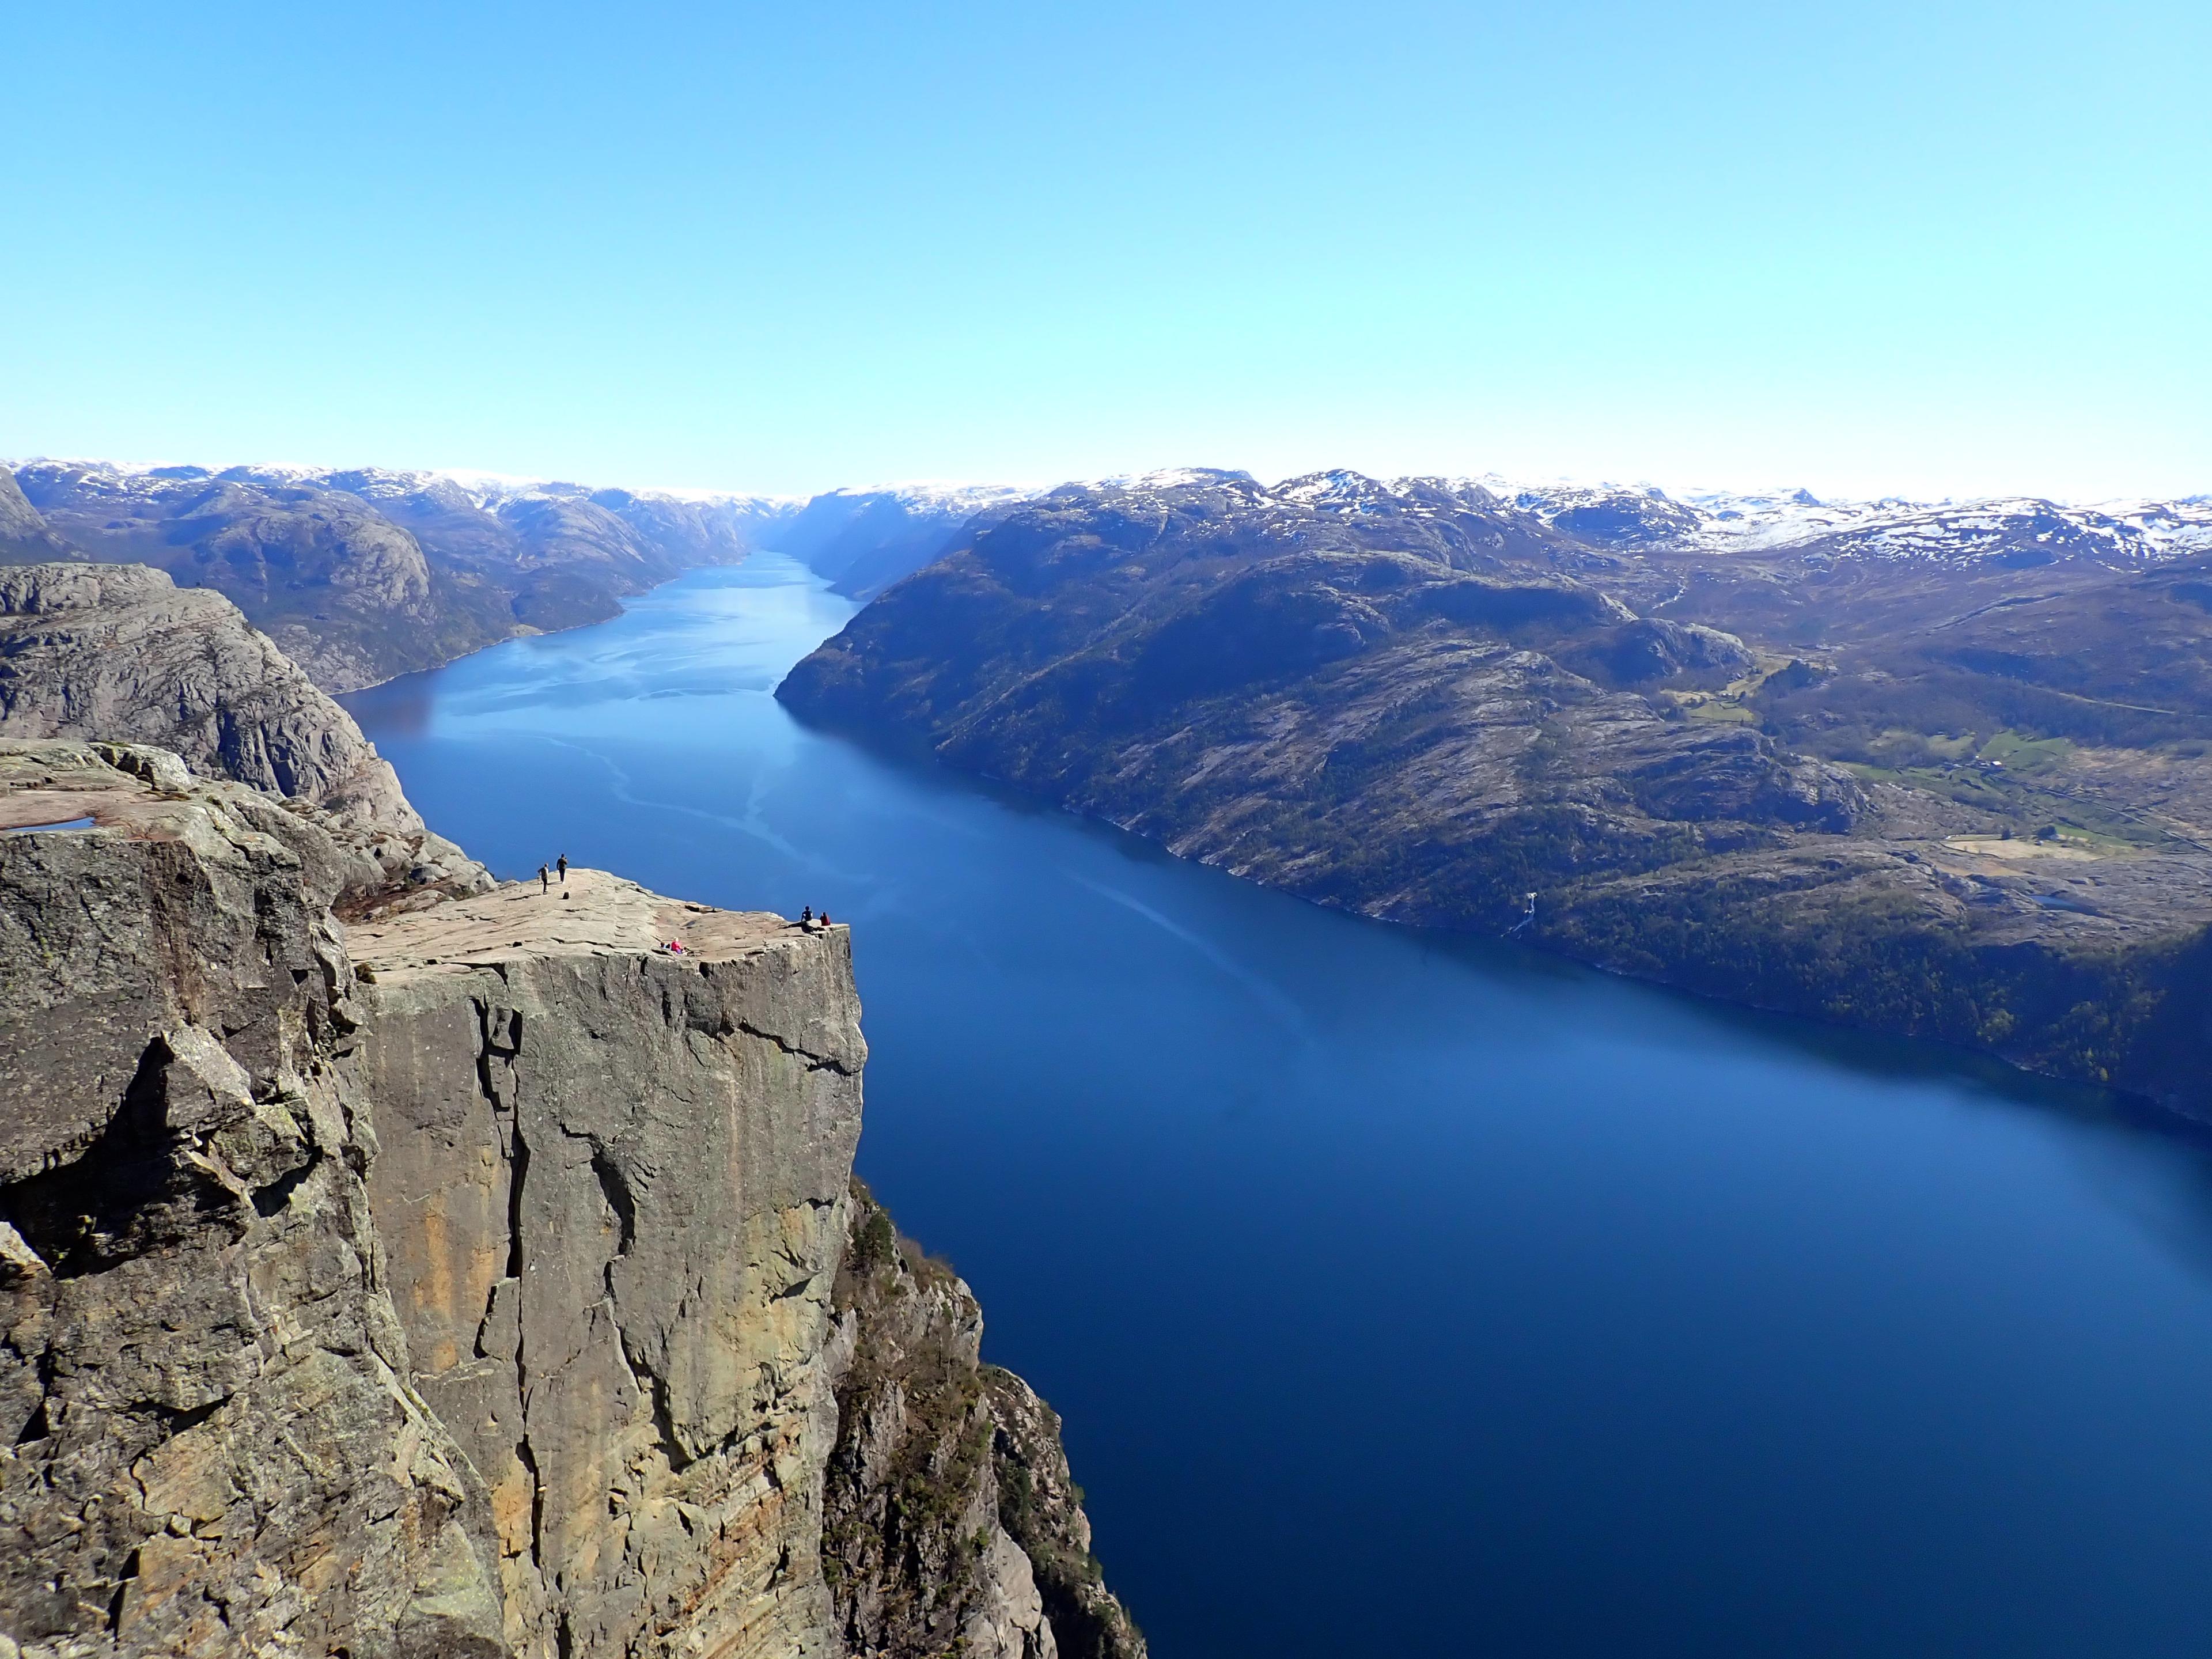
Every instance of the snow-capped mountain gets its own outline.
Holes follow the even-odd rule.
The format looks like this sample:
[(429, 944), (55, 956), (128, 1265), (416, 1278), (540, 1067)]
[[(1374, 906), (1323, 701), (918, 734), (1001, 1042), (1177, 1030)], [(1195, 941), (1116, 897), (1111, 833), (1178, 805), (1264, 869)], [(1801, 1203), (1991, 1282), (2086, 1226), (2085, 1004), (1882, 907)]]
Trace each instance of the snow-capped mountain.
[(1869, 501), (1822, 500), (1802, 489), (1757, 492), (1689, 490), (1673, 495), (1653, 485), (1516, 483), (1492, 475), (1480, 482), (1501, 500), (1553, 527), (1601, 546), (1627, 549), (1680, 548), (1720, 553), (1801, 549), (1811, 557), (1950, 561), (2084, 559), (2123, 568), (2212, 549), (2212, 496), (2074, 505), (2031, 496), (1922, 503), (1893, 497)]

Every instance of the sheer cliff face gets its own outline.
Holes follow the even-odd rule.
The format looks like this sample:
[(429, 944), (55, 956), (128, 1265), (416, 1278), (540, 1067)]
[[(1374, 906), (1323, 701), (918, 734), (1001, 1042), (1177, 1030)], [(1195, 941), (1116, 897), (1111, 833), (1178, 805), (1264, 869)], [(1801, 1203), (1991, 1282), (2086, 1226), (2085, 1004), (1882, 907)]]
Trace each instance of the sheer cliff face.
[[(939, 1273), (920, 1298), (853, 1239), (879, 1212), (850, 1185), (864, 1055), (845, 932), (671, 902), (599, 872), (454, 897), (434, 884), (408, 902), (357, 823), (230, 783), (193, 780), (173, 755), (108, 745), (0, 740), (0, 1635), (40, 1659), (88, 1654), (615, 1656), (937, 1656), (948, 1629), (979, 1659), (1142, 1652), (1097, 1576), (1048, 1412), (977, 1362), (980, 1319), (964, 1286)], [(921, 1553), (907, 1547), (918, 1510), (960, 1522)], [(1007, 1458), (1042, 1472), (1016, 1510), (1006, 1504)], [(385, 919), (345, 929), (332, 914), (367, 894)], [(945, 1457), (935, 1426), (954, 1419), (975, 1455)], [(920, 1595), (931, 1619), (860, 1618)], [(927, 1352), (927, 1382), (896, 1357)]]
[(836, 1655), (819, 1562), (823, 1468), (834, 1432), (830, 1290), (843, 1246), (846, 1183), (859, 1131), (863, 1054), (844, 934), (671, 903), (598, 872), (576, 872), (549, 896), (532, 883), (352, 935), (376, 983), (363, 994), (358, 1077), (376, 1106), (380, 1146), (369, 1190), (418, 1390), (459, 1438), (488, 1490), (509, 1638), (519, 1651), (639, 1655), (665, 1651)]

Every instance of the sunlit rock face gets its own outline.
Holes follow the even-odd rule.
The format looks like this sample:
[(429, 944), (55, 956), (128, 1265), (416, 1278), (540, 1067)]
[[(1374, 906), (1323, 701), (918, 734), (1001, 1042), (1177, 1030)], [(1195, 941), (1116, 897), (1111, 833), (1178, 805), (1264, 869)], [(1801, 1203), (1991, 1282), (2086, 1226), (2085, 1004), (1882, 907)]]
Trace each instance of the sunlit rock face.
[(681, 1631), (690, 1651), (836, 1654), (819, 1561), (823, 1469), (836, 1434), (830, 1291), (844, 1244), (847, 1184), (860, 1127), (862, 1045), (844, 933), (670, 902), (600, 872), (576, 871), (549, 894), (535, 881), (352, 934), (352, 947), (376, 981), (362, 995), (357, 1076), (377, 1105), (381, 1151), (369, 1187), (417, 1388), (463, 1443), (494, 1516), (507, 1638), (522, 1651), (642, 1654)]
[(349, 716), (226, 599), (205, 589), (179, 589), (166, 573), (145, 566), (52, 562), (0, 568), (0, 737), (70, 737), (152, 744), (175, 750), (200, 775), (228, 778), (403, 832), (422, 830), (392, 771)]

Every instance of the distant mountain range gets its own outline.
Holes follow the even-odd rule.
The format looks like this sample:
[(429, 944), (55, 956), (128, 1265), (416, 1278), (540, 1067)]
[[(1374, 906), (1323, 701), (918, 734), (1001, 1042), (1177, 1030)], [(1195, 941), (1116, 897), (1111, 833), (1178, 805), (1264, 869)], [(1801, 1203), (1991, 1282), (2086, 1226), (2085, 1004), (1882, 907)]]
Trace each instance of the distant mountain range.
[(975, 512), (1021, 497), (1015, 488), (914, 485), (833, 491), (811, 498), (651, 491), (428, 471), (257, 466), (225, 468), (37, 459), (0, 469), (0, 563), (77, 558), (155, 565), (182, 586), (213, 588), (231, 599), (328, 691), (345, 691), (440, 664), (504, 638), (580, 625), (614, 615), (622, 599), (698, 566), (735, 562), (762, 548), (791, 552), (849, 594), (866, 598), (930, 562)]
[(1671, 496), (1654, 487), (1515, 484), (1492, 476), (1480, 482), (1507, 505), (1592, 544), (1613, 548), (1696, 550), (1714, 552), (1794, 549), (1810, 556), (1971, 560), (1993, 558), (2038, 563), (2050, 557), (2087, 557), (2118, 568), (2212, 550), (2212, 495), (2172, 501), (2136, 500), (2081, 507), (2024, 496), (1929, 503), (1893, 498), (1874, 501), (1820, 501), (1804, 490), (1758, 494), (1703, 491)]
[[(1012, 485), (907, 485), (836, 489), (806, 499), (726, 493), (649, 491), (448, 472), (246, 465), (224, 469), (34, 459), (0, 471), (0, 563), (76, 557), (155, 564), (182, 586), (211, 587), (230, 598), (327, 690), (347, 690), (444, 662), (501, 639), (605, 619), (624, 599), (689, 569), (771, 549), (800, 559), (848, 595), (869, 599), (940, 557), (970, 526), (1053, 492)], [(1289, 506), (1334, 514), (1478, 511), (1586, 556), (1743, 554), (1791, 556), (1810, 569), (1834, 561), (2131, 568), (2212, 549), (2212, 497), (2075, 507), (2045, 501), (1822, 502), (1804, 493), (1669, 495), (1655, 489), (1416, 478), (1386, 483), (1341, 470), (1290, 481), (1268, 492), (1244, 473), (1182, 469), (1068, 488), (1162, 488), (1206, 480), (1261, 491)]]

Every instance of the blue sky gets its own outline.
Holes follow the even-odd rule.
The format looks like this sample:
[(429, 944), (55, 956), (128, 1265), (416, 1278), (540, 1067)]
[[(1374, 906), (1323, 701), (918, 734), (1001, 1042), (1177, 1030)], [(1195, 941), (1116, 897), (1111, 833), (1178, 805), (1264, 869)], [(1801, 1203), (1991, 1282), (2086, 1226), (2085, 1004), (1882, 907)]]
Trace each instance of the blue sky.
[(0, 454), (441, 465), (649, 485), (798, 490), (892, 478), (1054, 479), (1187, 463), (1241, 466), (1269, 478), (1317, 467), (1804, 485), (1832, 493), (2030, 491), (2079, 497), (2212, 489), (2212, 9), (2191, 3), (1759, 5), (1722, 3), (895, 5), (46, 7), (12, 14), (0, 127), (9, 219), (0, 258)]

